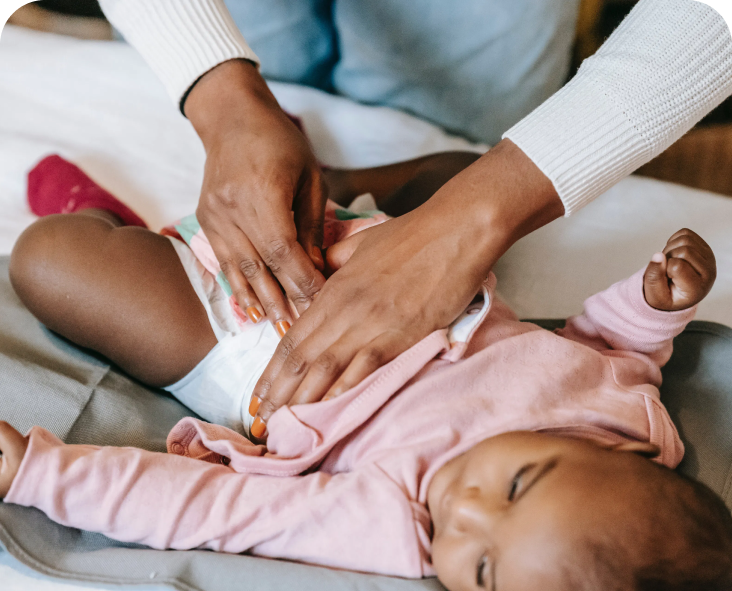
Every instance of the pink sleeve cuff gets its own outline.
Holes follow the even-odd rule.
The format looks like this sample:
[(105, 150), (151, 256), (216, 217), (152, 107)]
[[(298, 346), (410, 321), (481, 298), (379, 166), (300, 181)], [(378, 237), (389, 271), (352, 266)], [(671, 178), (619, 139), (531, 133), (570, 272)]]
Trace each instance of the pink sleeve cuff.
[(654, 326), (668, 334), (674, 337), (681, 333), (687, 325), (695, 316), (698, 306), (693, 306), (687, 309), (676, 311), (665, 311), (654, 308), (647, 303), (644, 292), (644, 279), (646, 268), (644, 267), (633, 275), (624, 283), (627, 290), (627, 297), (635, 312), (650, 326)]
[(585, 314), (611, 348), (618, 350), (634, 351), (650, 355), (661, 354), (657, 361), (662, 365), (671, 354), (671, 340), (681, 333), (696, 313), (696, 306), (685, 310), (671, 312), (658, 310), (650, 306), (645, 299), (643, 287), (644, 268), (625, 280), (615, 284), (607, 290), (589, 298), (585, 303)]
[(29, 444), (16, 476), (4, 501), (10, 503), (26, 506), (37, 506), (40, 496), (50, 488), (45, 481), (51, 467), (47, 465), (51, 457), (49, 453), (53, 448), (65, 445), (60, 439), (41, 427), (35, 426), (29, 432)]

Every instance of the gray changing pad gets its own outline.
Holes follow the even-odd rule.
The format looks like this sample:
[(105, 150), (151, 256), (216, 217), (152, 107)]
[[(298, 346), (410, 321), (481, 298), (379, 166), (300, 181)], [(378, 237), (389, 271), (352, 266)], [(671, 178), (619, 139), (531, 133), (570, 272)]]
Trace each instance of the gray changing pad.
[[(101, 359), (66, 342), (43, 328), (24, 308), (8, 284), (7, 257), (0, 257), (0, 417), (24, 432), (34, 425), (41, 425), (69, 443), (134, 446), (164, 452), (167, 433), (179, 419), (192, 413), (169, 396), (149, 389), (124, 376)], [(260, 591), (288, 588), (324, 591), (339, 589), (402, 591), (442, 590), (435, 578), (417, 581), (354, 573), (281, 561), (200, 551), (157, 551), (113, 541), (101, 535), (88, 533), (54, 524), (38, 510), (0, 503), (0, 545), (16, 560), (44, 575), (103, 585), (167, 585), (181, 590), (220, 591), (251, 588)], [(732, 449), (732, 329), (711, 323), (693, 322), (677, 340), (675, 355), (664, 372), (663, 397), (688, 447), (682, 471), (707, 483), (732, 507), (729, 478)], [(555, 321), (540, 321), (548, 329), (562, 323)]]

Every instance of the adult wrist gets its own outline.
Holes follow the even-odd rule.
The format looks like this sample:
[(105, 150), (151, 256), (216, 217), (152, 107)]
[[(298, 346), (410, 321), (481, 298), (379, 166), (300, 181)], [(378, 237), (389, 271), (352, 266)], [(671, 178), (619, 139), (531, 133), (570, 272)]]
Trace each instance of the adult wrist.
[(564, 215), (564, 207), (552, 183), (530, 159), (510, 140), (504, 139), (477, 161), (448, 182), (432, 199), (435, 206), (443, 206), (451, 209), (458, 208), (462, 213), (460, 219), (461, 231), (472, 240), (474, 252), (483, 260), (487, 270), (520, 238)]
[(506, 240), (512, 243), (535, 230), (564, 215), (564, 206), (552, 182), (524, 152), (509, 139), (504, 139), (492, 150), (487, 154), (495, 157), (487, 165), (486, 173), (492, 180), (492, 194), (485, 195), (482, 206), (489, 213), (494, 229), (499, 226), (504, 228)]
[(183, 107), (184, 114), (190, 121), (206, 148), (217, 137), (226, 132), (237, 127), (237, 121), (244, 123), (249, 119), (258, 116), (258, 111), (264, 110), (281, 109), (254, 63), (243, 59), (233, 59), (218, 65), (200, 78), (189, 92)]

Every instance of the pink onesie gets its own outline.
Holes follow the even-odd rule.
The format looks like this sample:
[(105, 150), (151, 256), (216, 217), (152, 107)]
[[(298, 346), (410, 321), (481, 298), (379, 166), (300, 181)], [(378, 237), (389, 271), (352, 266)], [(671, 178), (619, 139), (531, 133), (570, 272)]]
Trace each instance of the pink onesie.
[(269, 422), (268, 450), (225, 428), (186, 418), (170, 432), (167, 455), (135, 449), (65, 444), (42, 428), (31, 429), (29, 449), (5, 501), (38, 508), (59, 523), (158, 548), (208, 548), (219, 551), (283, 558), (336, 567), (408, 577), (434, 575), (430, 560), (431, 521), (426, 505), (427, 490), (434, 473), (449, 460), (487, 438), (511, 430), (534, 430), (604, 442), (651, 441), (663, 450), (658, 460), (671, 468), (679, 464), (684, 451), (677, 432), (659, 398), (660, 368), (670, 357), (673, 339), (694, 316), (694, 309), (671, 313), (654, 310), (644, 301), (641, 272), (586, 300), (584, 314), (570, 319), (565, 329), (553, 333), (519, 320), (509, 308), (493, 296), (495, 279), (487, 280), (488, 303), (477, 327), (456, 354), (444, 330), (436, 331), (341, 397), (325, 402), (279, 409)]

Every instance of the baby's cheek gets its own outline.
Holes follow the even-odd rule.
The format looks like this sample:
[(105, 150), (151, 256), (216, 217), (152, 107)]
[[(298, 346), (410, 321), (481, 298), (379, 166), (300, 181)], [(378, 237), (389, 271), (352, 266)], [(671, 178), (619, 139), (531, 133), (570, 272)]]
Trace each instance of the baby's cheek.
[(465, 545), (460, 543), (454, 538), (436, 535), (433, 540), (432, 549), (432, 563), (438, 578), (443, 585), (450, 591), (459, 591), (463, 589), (470, 589), (475, 586), (467, 585), (465, 574), (466, 569), (460, 565), (465, 564)]

